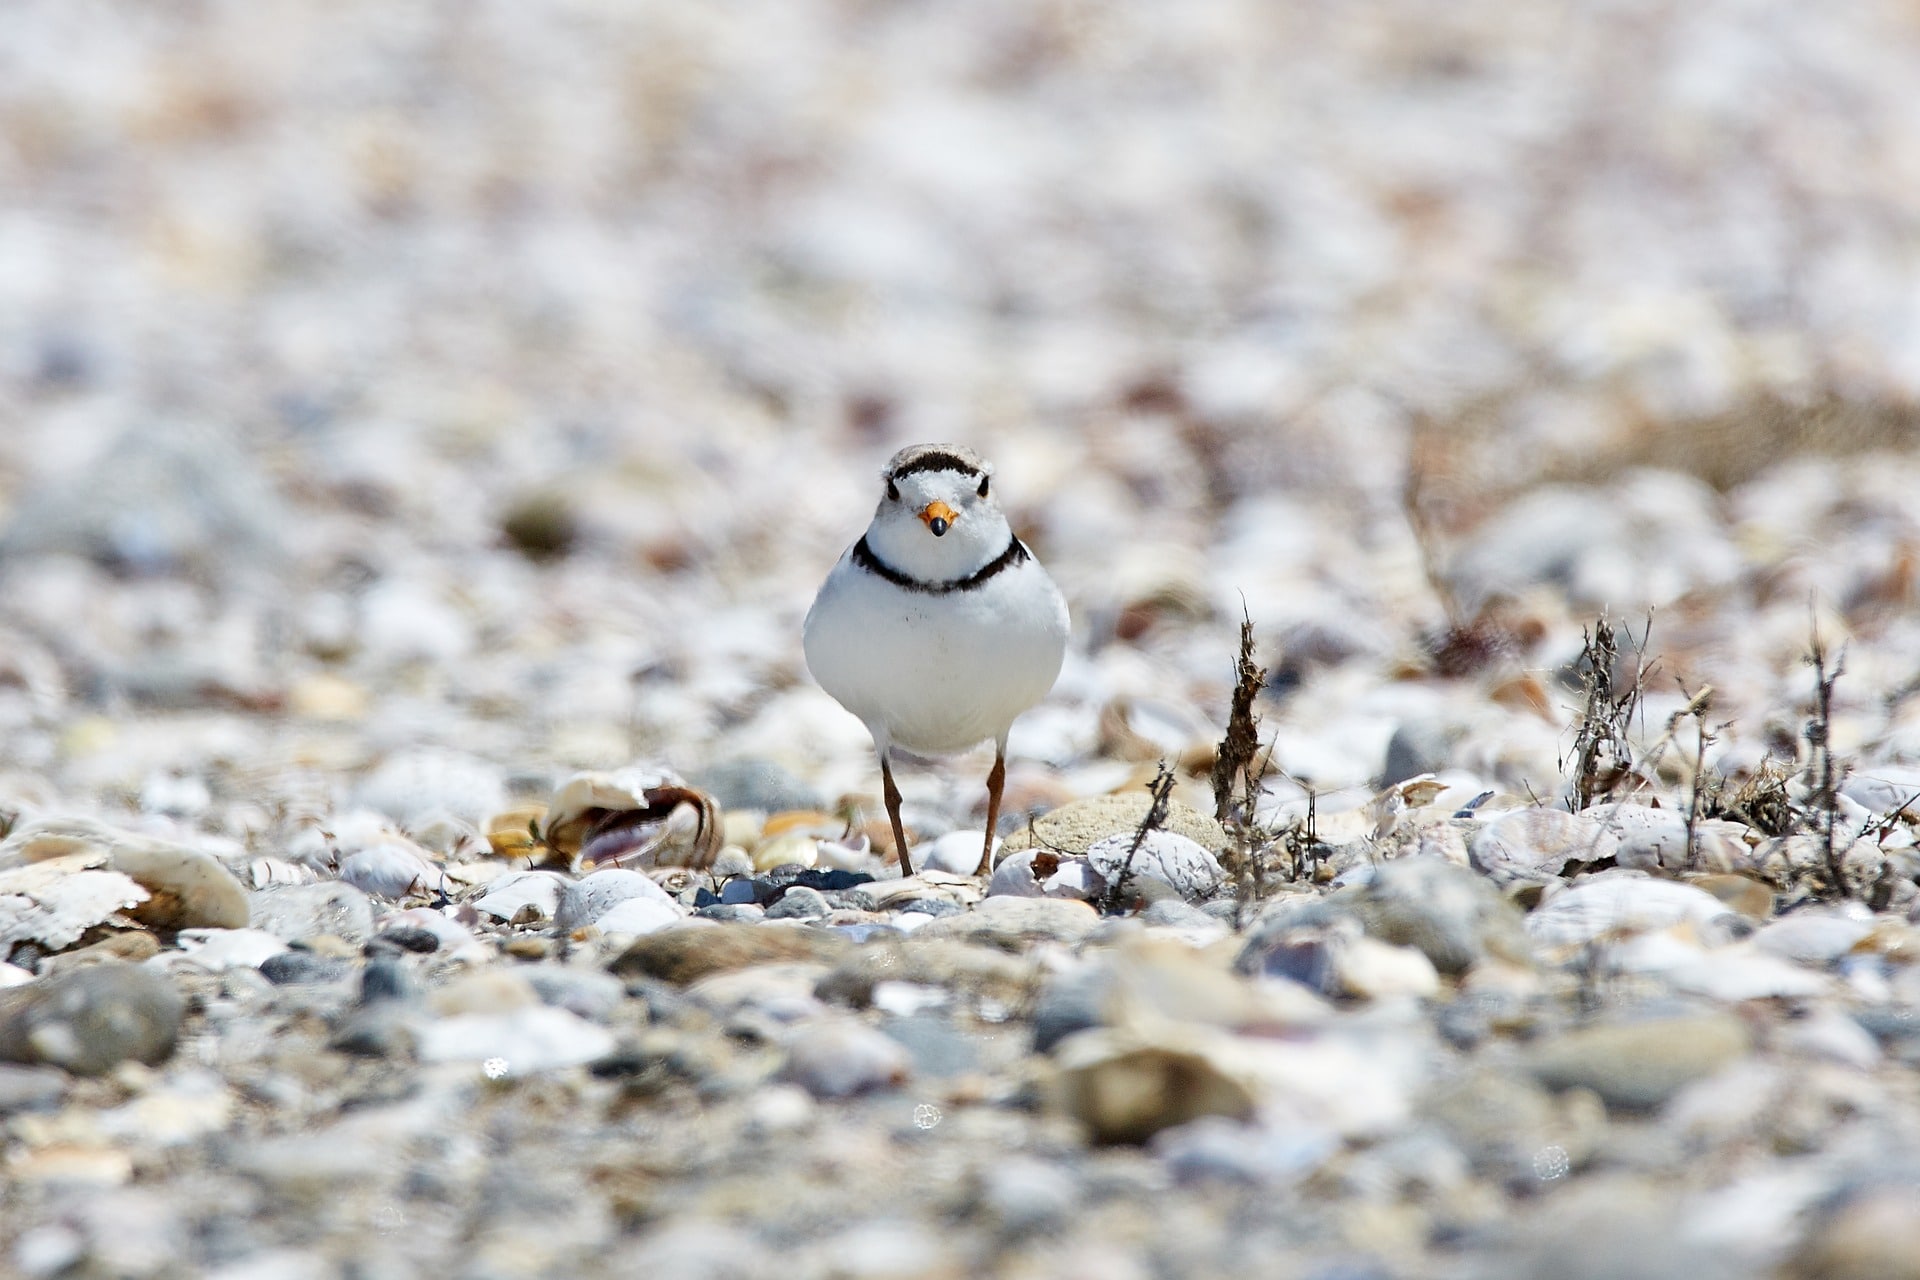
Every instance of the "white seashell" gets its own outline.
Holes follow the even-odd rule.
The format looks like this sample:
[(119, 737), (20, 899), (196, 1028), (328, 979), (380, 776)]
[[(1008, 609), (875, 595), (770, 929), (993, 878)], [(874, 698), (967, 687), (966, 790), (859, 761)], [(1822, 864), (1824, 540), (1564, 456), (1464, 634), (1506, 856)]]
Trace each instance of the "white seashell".
[(816, 866), (832, 869), (867, 871), (875, 869), (876, 863), (872, 853), (871, 841), (863, 832), (840, 839), (816, 840)]
[(0, 871), (0, 950), (27, 940), (58, 951), (72, 945), (90, 928), (149, 899), (148, 891), (124, 873), (94, 868), (88, 855), (75, 854)]
[(256, 968), (267, 959), (288, 949), (288, 943), (271, 933), (253, 928), (229, 929), (182, 929), (177, 936), (178, 944), (195, 965), (216, 973), (234, 968)]
[(450, 886), (444, 872), (420, 847), (397, 835), (342, 856), (339, 862), (339, 878), (369, 894), (399, 899), (413, 892), (446, 892)]
[(315, 883), (320, 875), (311, 865), (265, 855), (250, 860), (248, 869), (250, 883), (257, 889), (278, 885), (295, 885)]
[(503, 921), (510, 921), (521, 918), (524, 911), (531, 909), (538, 920), (549, 920), (555, 917), (567, 882), (556, 873), (541, 871), (524, 871), (500, 877), (489, 884), (485, 893), (471, 904), (476, 911)]

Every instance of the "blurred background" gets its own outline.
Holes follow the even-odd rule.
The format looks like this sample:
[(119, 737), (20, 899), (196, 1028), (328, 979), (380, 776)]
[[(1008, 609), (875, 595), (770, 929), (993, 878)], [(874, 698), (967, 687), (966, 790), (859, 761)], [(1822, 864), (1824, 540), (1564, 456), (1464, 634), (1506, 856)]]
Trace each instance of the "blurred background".
[[(1507, 788), (1555, 791), (1571, 699), (1560, 675), (1597, 612), (1653, 625), (1663, 698), (1713, 682), (1730, 770), (1792, 740), (1810, 632), (1851, 646), (1837, 746), (1920, 759), (1905, 708), (1920, 667), (1913, 614), (1920, 367), (1920, 10), (1908, 3), (1356, 3), (758, 0), (700, 4), (13, 0), (0, 33), (0, 803), (170, 806), (242, 836), (336, 801), (343, 782), (396, 752), (461, 752), (530, 787), (554, 769), (648, 757), (691, 771), (742, 756), (775, 760), (826, 792), (875, 787), (865, 734), (805, 678), (797, 625), (821, 577), (869, 517), (881, 463), (904, 442), (959, 439), (995, 459), (1003, 500), (1071, 597), (1078, 634), (1060, 689), (1015, 738), (1030, 805), (1104, 788), (1149, 757), (1217, 736), (1243, 607), (1273, 674), (1261, 711), (1286, 769), (1318, 787), (1368, 787), (1406, 766), (1460, 766)], [(972, 765), (918, 785), (959, 822), (979, 786)]]

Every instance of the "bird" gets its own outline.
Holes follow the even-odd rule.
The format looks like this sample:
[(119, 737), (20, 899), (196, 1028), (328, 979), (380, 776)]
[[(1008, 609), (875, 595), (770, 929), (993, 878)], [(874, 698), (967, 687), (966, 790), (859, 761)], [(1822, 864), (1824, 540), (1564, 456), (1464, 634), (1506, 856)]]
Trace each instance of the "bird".
[(1048, 573), (1010, 527), (992, 488), (993, 468), (970, 448), (955, 444), (920, 444), (896, 452), (882, 472), (884, 490), (865, 533), (843, 553), (826, 578), (803, 623), (803, 649), (808, 669), (821, 687), (868, 728), (878, 757), (886, 806), (903, 876), (913, 874), (892, 767), (895, 749), (927, 756), (953, 755), (991, 739), (996, 757), (987, 779), (988, 801), (985, 842), (976, 875), (988, 874), (1004, 785), (1007, 740), (1014, 720), (1048, 694), (1062, 667), (1071, 623), (1066, 601)]

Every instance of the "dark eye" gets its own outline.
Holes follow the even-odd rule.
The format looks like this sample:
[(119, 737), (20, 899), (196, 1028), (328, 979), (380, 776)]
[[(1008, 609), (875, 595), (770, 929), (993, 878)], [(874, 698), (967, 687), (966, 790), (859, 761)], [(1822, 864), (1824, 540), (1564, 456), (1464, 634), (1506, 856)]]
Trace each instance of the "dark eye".
[(889, 500), (898, 501), (900, 498), (900, 493), (894, 481), (890, 477), (887, 482), (887, 496)]
[(983, 476), (980, 481), (977, 492), (979, 497), (985, 498), (988, 494), (990, 477)]

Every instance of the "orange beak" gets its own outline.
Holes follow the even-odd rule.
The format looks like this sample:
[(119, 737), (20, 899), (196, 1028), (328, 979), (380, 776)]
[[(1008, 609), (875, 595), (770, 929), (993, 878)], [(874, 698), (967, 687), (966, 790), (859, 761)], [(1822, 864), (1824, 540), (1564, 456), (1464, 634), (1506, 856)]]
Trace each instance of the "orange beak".
[(936, 500), (917, 513), (918, 518), (922, 520), (936, 537), (943, 535), (957, 518), (957, 512), (943, 502)]

